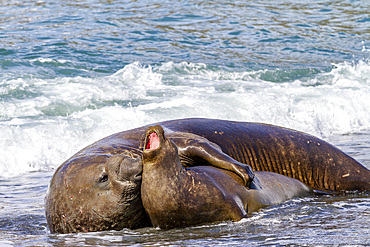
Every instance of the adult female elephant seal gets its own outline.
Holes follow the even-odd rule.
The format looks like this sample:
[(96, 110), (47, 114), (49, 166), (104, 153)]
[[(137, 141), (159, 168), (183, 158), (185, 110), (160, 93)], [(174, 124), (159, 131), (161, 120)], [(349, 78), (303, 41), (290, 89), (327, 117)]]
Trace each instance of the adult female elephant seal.
[[(315, 137), (296, 131), (271, 125), (207, 119), (182, 119), (159, 123), (165, 130), (168, 138), (172, 140), (178, 148), (181, 161), (184, 166), (192, 166), (192, 164), (210, 164), (233, 171), (241, 177), (247, 187), (253, 176), (250, 170), (234, 160), (250, 165), (255, 171), (270, 171), (298, 179), (316, 190), (329, 190), (333, 191), (350, 190), (365, 190), (370, 191), (370, 171), (350, 157), (331, 145)], [(142, 143), (147, 126), (139, 128), (118, 133), (102, 139), (83, 149), (62, 164), (56, 171), (51, 181), (45, 201), (46, 218), (51, 232), (66, 233), (84, 231), (95, 231), (128, 228), (136, 228), (151, 225), (142, 205), (140, 196)], [(112, 157), (126, 155), (126, 158)]]
[(154, 227), (159, 227), (163, 229), (192, 226), (206, 223), (231, 220), (238, 221), (248, 214), (264, 206), (275, 204), (296, 196), (304, 195), (310, 192), (310, 188), (298, 180), (274, 173), (268, 172), (255, 172), (256, 177), (248, 189), (234, 173), (207, 166), (200, 166), (185, 168), (181, 163), (177, 148), (174, 142), (166, 138), (164, 131), (160, 125), (147, 128), (143, 156), (143, 167), (141, 191), (141, 196), (144, 207)]

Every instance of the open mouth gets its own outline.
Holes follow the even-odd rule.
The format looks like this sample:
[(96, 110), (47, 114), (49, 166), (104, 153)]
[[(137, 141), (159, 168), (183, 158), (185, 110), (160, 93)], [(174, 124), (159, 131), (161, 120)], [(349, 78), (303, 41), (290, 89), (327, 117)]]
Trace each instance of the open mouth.
[(160, 145), (160, 141), (158, 136), (156, 132), (152, 131), (150, 131), (146, 139), (145, 151), (146, 150), (156, 150)]

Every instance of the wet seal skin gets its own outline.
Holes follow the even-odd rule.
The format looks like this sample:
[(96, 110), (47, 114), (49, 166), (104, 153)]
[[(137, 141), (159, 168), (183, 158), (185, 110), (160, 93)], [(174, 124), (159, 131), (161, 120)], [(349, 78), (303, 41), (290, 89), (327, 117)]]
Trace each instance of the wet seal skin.
[(137, 155), (133, 156), (113, 156), (105, 162), (92, 163), (87, 159), (85, 163), (77, 166), (73, 166), (67, 169), (60, 171), (60, 176), (53, 176), (45, 202), (46, 217), (51, 231), (59, 233), (100, 231), (105, 230), (119, 230), (125, 228), (137, 228), (149, 225), (141, 201), (140, 194), (140, 190), (142, 167), (141, 157)]
[[(200, 166), (215, 164), (241, 179), (246, 187), (250, 187), (253, 176), (257, 176), (257, 171), (269, 171), (297, 179), (316, 190), (329, 192), (352, 191), (370, 191), (370, 171), (355, 160), (333, 146), (324, 141), (301, 132), (267, 124), (240, 122), (204, 118), (174, 120), (158, 123), (165, 130), (167, 138), (171, 140), (176, 144), (181, 162), (184, 167)], [(49, 188), (45, 201), (45, 211), (49, 229), (53, 233), (62, 233), (95, 231), (152, 226), (142, 204), (140, 192), (142, 161), (143, 137), (148, 126), (138, 128), (117, 133), (102, 139), (86, 147), (64, 162), (56, 171), (50, 182)], [(132, 173), (138, 176), (132, 177)]]
[(157, 125), (147, 128), (143, 154), (143, 170), (141, 192), (142, 202), (153, 226), (163, 229), (192, 226), (206, 223), (224, 221), (238, 221), (250, 213), (259, 209), (264, 206), (276, 204), (293, 197), (305, 195), (311, 191), (309, 187), (295, 179), (269, 172), (256, 172), (256, 177), (247, 187), (241, 177), (231, 171), (216, 168), (221, 166), (211, 162), (208, 166), (194, 166), (187, 169), (182, 165), (177, 147), (174, 142), (167, 138), (161, 126)]

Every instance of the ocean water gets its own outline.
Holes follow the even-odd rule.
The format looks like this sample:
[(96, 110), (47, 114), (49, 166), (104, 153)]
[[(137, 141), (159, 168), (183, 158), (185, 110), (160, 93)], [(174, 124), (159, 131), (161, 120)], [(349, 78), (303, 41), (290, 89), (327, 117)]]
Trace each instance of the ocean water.
[(83, 147), (110, 134), (159, 121), (189, 117), (202, 117), (268, 123), (296, 129), (315, 135), (332, 143), (370, 168), (370, 2), (353, 0), (337, 1), (252, 1), (173, 1), (113, 0), (43, 1), (0, 1), (0, 246), (47, 246), (186, 245), (370, 245), (370, 194), (348, 194), (340, 196), (315, 196), (293, 199), (282, 204), (266, 208), (239, 222), (230, 222), (166, 231), (153, 228), (67, 235), (50, 234), (46, 225), (43, 202), (49, 181), (55, 170), (61, 163)]

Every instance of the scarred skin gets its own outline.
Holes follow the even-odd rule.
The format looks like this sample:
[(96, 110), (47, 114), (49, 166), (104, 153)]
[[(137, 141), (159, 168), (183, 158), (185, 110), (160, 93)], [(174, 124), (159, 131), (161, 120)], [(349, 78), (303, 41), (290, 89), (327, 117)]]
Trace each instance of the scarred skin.
[(238, 221), (250, 213), (259, 209), (264, 206), (280, 203), (295, 196), (306, 195), (311, 191), (309, 187), (298, 180), (274, 173), (268, 172), (255, 172), (256, 176), (248, 189), (235, 173), (208, 166), (198, 166), (185, 168), (181, 163), (177, 147), (173, 142), (167, 138), (161, 126), (157, 125), (147, 129), (143, 157), (143, 170), (141, 190), (141, 196), (144, 207), (150, 218), (152, 225), (164, 229), (192, 226), (211, 222), (228, 221)]
[(94, 158), (86, 156), (85, 160), (79, 159), (79, 165), (63, 166), (57, 171), (58, 175), (53, 177), (45, 201), (46, 218), (51, 232), (56, 233), (85, 232), (108, 230), (119, 230), (126, 227), (131, 228), (137, 228), (147, 226), (147, 222), (140, 196), (141, 170), (142, 162), (139, 156), (132, 158), (128, 156), (113, 156), (108, 160), (102, 156)]
[[(333, 146), (315, 137), (300, 132), (266, 124), (249, 123), (209, 119), (182, 119), (158, 123), (165, 129), (167, 137), (175, 143), (178, 148), (180, 159), (183, 166), (204, 165), (212, 165), (232, 172), (242, 179), (244, 185), (248, 187), (253, 179), (253, 171), (270, 171), (298, 179), (315, 190), (328, 191), (356, 190), (363, 191), (370, 191), (370, 171), (352, 158)], [(142, 143), (147, 126), (139, 128), (121, 132), (102, 139), (81, 150), (66, 161), (57, 169), (51, 181), (45, 201), (45, 208), (48, 225), (51, 232), (64, 233), (94, 231), (128, 228), (132, 229), (151, 225), (143, 207), (140, 196), (140, 190), (142, 166)]]

